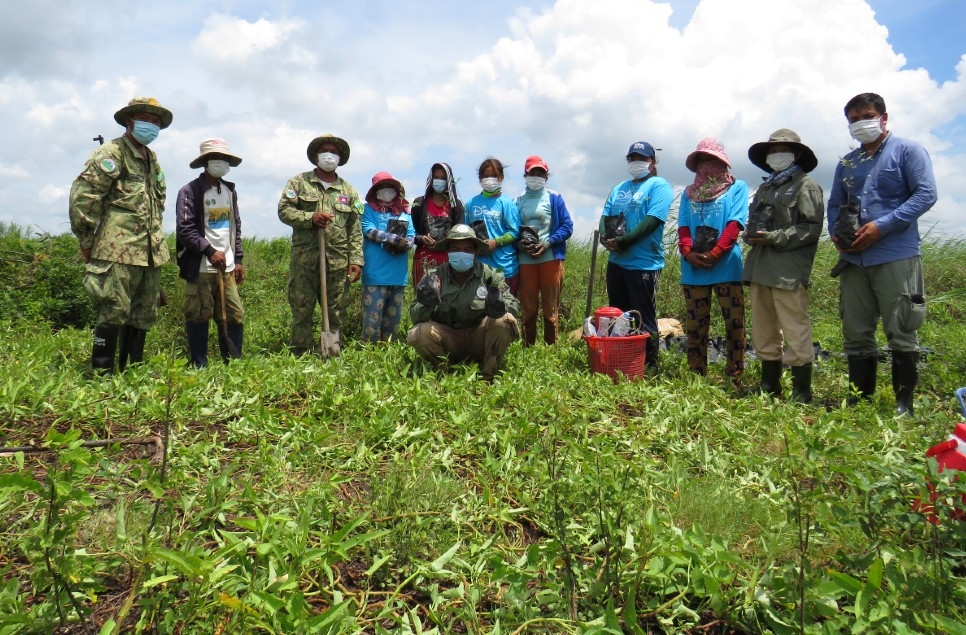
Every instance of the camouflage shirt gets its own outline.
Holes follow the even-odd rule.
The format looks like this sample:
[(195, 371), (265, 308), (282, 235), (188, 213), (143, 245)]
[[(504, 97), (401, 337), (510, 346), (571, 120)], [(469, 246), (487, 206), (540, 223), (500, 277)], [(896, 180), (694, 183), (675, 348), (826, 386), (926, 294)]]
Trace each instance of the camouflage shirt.
[(278, 205), (278, 215), (281, 221), (293, 228), (292, 247), (304, 250), (318, 249), (318, 229), (312, 223), (312, 217), (317, 212), (331, 213), (335, 217), (325, 230), (327, 265), (333, 269), (346, 269), (350, 264), (363, 265), (363, 236), (361, 228), (361, 221), (364, 205), (353, 186), (339, 177), (327, 188), (312, 170), (299, 174), (287, 182)]
[(166, 195), (165, 176), (153, 151), (147, 148), (148, 160), (144, 159), (134, 142), (124, 136), (104, 144), (92, 152), (81, 173), (74, 181), (70, 192), (69, 209), (72, 231), (77, 236), (82, 249), (91, 249), (91, 259), (143, 266), (161, 266), (169, 260), (168, 248), (162, 230), (162, 218)]

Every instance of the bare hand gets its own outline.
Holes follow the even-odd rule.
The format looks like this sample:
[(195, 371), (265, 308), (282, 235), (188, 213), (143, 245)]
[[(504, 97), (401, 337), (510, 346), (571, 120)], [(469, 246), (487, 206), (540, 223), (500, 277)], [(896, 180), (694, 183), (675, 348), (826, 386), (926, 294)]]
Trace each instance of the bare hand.
[(685, 256), (685, 260), (697, 268), (708, 269), (713, 266), (714, 262), (708, 253), (697, 253), (692, 251)]
[(245, 271), (243, 265), (240, 263), (236, 263), (234, 270), (234, 276), (236, 284), (239, 285), (243, 284), (245, 277)]
[(79, 248), (83, 262), (86, 264), (90, 262), (92, 249)]
[(357, 264), (349, 264), (347, 275), (350, 283), (358, 281), (361, 275), (362, 267)]
[(620, 247), (616, 239), (617, 238), (609, 239), (605, 238), (601, 238), (600, 243), (608, 250), (614, 252), (620, 252)]
[(535, 246), (529, 253), (530, 256), (534, 258), (538, 257), (543, 254), (546, 250), (548, 246), (546, 242), (541, 242)]
[(495, 239), (489, 239), (485, 241), (487, 244), (489, 248), (490, 253), (491, 253), (495, 252), (497, 248), (497, 244)]
[(312, 222), (313, 226), (324, 229), (334, 220), (334, 215), (330, 213), (322, 212), (316, 212), (312, 218)]
[(222, 272), (224, 272), (227, 265), (225, 254), (221, 251), (214, 251), (216, 252), (209, 257), (210, 264)]
[(861, 227), (856, 233), (850, 249), (846, 251), (853, 253), (864, 251), (878, 241), (881, 237), (881, 233), (875, 223), (870, 221)]
[(422, 236), (422, 242), (423, 246), (428, 247), (435, 247), (436, 243), (435, 239), (428, 235), (424, 235), (426, 236)]

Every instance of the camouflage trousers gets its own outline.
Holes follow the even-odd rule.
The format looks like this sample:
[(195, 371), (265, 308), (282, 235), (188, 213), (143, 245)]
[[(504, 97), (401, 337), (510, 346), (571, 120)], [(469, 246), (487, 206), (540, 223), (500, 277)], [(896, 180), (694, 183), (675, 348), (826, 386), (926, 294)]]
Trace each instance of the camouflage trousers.
[(183, 314), (186, 322), (208, 322), (213, 316), (217, 322), (222, 320), (221, 309), (221, 301), (217, 276), (221, 275), (224, 283), (225, 303), (225, 309), (228, 324), (244, 324), (244, 309), (235, 279), (233, 271), (222, 274), (214, 273), (200, 273), (196, 281), (186, 283), (184, 294)]
[[(321, 305), (320, 271), (318, 250), (292, 251), (288, 281), (288, 297), (292, 315), (290, 346), (294, 349), (309, 350), (313, 345), (313, 315), (316, 304)], [(337, 331), (341, 326), (343, 313), (348, 304), (349, 297), (347, 271), (347, 267), (335, 269), (327, 268), (327, 294), (329, 313), (330, 331)]]
[(96, 325), (130, 326), (146, 331), (150, 329), (156, 321), (161, 291), (161, 275), (160, 268), (117, 263), (100, 260), (92, 260), (86, 265), (83, 283), (85, 291), (97, 312)]

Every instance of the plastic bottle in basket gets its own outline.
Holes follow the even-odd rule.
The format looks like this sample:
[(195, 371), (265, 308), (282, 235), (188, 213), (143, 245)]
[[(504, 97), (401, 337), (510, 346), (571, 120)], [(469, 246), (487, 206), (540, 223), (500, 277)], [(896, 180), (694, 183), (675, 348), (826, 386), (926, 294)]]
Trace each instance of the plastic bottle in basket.
[(611, 335), (617, 337), (621, 337), (629, 335), (632, 326), (633, 320), (630, 312), (625, 312), (615, 320), (611, 329)]

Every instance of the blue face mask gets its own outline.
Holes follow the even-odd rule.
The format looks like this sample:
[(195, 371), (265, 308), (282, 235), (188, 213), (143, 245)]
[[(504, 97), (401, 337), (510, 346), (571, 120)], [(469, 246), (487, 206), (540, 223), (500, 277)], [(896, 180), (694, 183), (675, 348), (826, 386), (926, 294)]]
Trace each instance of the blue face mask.
[(159, 126), (150, 122), (139, 120), (133, 120), (132, 136), (139, 142), (144, 145), (148, 145), (157, 138), (160, 130)]
[(455, 271), (462, 273), (469, 271), (473, 266), (475, 258), (474, 254), (463, 252), (449, 252), (447, 255), (449, 263)]

